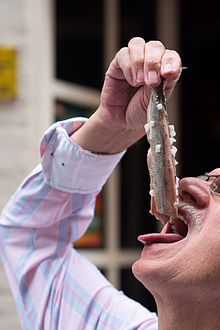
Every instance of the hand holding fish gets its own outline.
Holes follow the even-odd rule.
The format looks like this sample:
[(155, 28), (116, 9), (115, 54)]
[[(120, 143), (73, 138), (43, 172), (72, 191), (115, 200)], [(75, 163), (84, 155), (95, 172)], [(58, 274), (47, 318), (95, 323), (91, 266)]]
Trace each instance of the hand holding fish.
[(103, 117), (108, 119), (108, 121), (118, 128), (129, 129), (140, 129), (140, 134), (144, 135), (143, 126), (146, 122), (146, 110), (149, 102), (150, 94), (150, 87), (154, 87), (159, 85), (162, 77), (166, 80), (165, 93), (168, 99), (181, 73), (181, 61), (177, 52), (165, 49), (164, 45), (158, 41), (151, 41), (147, 43), (141, 38), (133, 38), (129, 43), (127, 47), (121, 49), (112, 62), (107, 72), (101, 98), (102, 112)]
[[(78, 134), (76, 131), (74, 139), (77, 143), (81, 143), (82, 147), (99, 153), (117, 153), (127, 148), (133, 144), (145, 134), (144, 126), (147, 121), (147, 114), (146, 110), (150, 101), (151, 88), (159, 85), (161, 81), (161, 77), (165, 79), (165, 94), (168, 99), (181, 73), (181, 60), (177, 52), (165, 49), (164, 45), (159, 41), (151, 41), (147, 43), (140, 37), (131, 39), (127, 47), (122, 48), (116, 55), (109, 67), (107, 71), (101, 96), (101, 103), (98, 109)], [(92, 139), (85, 139), (84, 131), (86, 128), (86, 136), (91, 133)]]

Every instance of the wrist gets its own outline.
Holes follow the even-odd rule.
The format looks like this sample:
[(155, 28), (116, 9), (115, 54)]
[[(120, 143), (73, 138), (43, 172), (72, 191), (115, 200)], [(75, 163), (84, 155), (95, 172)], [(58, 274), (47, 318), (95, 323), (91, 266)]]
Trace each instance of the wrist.
[(94, 113), (85, 124), (70, 137), (73, 142), (77, 144), (84, 149), (95, 153), (106, 154), (115, 154), (123, 151), (133, 144), (144, 135), (144, 130), (136, 130), (128, 129), (125, 127), (121, 127), (118, 125), (109, 124), (109, 122), (104, 120), (97, 115), (97, 113)]

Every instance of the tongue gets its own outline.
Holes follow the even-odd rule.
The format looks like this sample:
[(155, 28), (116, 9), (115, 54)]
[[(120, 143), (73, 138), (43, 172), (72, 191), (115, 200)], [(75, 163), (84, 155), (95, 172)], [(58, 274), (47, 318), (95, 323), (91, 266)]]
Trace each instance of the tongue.
[(156, 233), (152, 234), (146, 234), (138, 236), (138, 240), (144, 244), (164, 243), (173, 243), (179, 241), (184, 238), (181, 235), (177, 234), (170, 233), (168, 234), (163, 234)]

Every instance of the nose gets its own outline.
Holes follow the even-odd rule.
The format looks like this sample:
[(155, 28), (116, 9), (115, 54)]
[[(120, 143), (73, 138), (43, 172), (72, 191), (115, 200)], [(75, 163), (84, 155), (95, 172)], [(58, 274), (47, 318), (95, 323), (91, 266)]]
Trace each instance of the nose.
[(179, 200), (187, 203), (195, 205), (201, 208), (204, 208), (208, 206), (210, 198), (210, 192), (209, 187), (206, 182), (194, 177), (188, 177), (180, 180), (179, 185)]

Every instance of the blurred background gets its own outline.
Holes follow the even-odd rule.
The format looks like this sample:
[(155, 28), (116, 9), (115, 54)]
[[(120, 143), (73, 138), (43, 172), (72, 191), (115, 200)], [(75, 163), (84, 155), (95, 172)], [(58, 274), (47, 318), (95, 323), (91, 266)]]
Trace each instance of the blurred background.
[[(168, 48), (178, 50), (182, 58), (183, 65), (188, 67), (183, 73), (174, 94), (168, 104), (170, 123), (175, 124), (177, 133), (178, 159), (178, 176), (196, 176), (219, 166), (220, 122), (219, 99), (220, 92), (219, 81), (219, 58), (220, 22), (217, 7), (217, 1), (201, 2), (185, 0), (141, 0), (137, 1), (125, 0), (82, 0), (78, 2), (69, 0), (0, 0), (0, 194), (1, 210), (20, 182), (39, 161), (38, 146), (40, 138), (47, 127), (57, 120), (61, 120), (74, 116), (89, 116), (98, 106), (100, 93), (106, 69), (119, 48), (125, 46), (132, 37), (139, 36), (147, 40), (160, 39)], [(158, 230), (158, 223), (149, 215), (149, 181), (146, 164), (147, 142), (144, 138), (129, 150), (108, 181), (97, 201), (95, 219), (85, 236), (76, 243), (76, 248), (98, 266), (115, 286), (153, 311), (157, 310), (152, 297), (134, 278), (131, 272), (131, 264), (140, 256), (141, 246), (136, 239), (139, 234)], [(0, 266), (0, 329), (15, 330), (20, 329), (15, 305), (2, 266)]]

